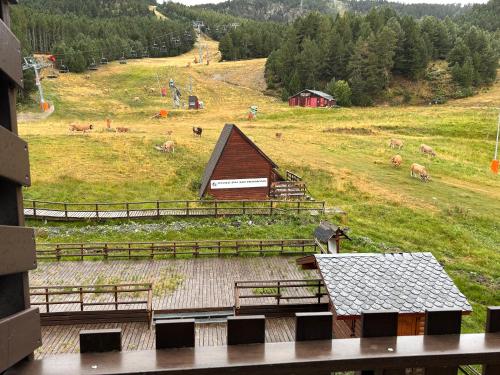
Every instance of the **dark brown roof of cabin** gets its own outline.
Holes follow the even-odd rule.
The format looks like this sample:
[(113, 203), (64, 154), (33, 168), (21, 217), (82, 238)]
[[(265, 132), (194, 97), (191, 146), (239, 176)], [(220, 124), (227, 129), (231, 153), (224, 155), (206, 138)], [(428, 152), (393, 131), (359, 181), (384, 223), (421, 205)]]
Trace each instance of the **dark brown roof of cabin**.
[(233, 130), (237, 131), (249, 144), (271, 164), (273, 168), (278, 168), (278, 166), (251, 140), (234, 124), (225, 124), (225, 125), (217, 142), (210, 158), (205, 168), (203, 176), (199, 193), (200, 198), (202, 197), (209, 183), (211, 177), (228, 141)]
[(360, 316), (362, 311), (371, 310), (395, 310), (405, 313), (423, 313), (427, 310), (436, 308), (459, 309), (465, 312), (472, 312), (472, 307), (431, 253), (363, 254), (351, 254), (321, 254), (315, 255), (317, 264), (331, 301), (338, 316)]
[(327, 222), (321, 222), (319, 226), (315, 229), (314, 233), (314, 237), (320, 241), (325, 243), (329, 241), (331, 238), (335, 237), (337, 232), (339, 232), (341, 236), (346, 237), (344, 238), (350, 239), (343, 229), (339, 228), (337, 225)]

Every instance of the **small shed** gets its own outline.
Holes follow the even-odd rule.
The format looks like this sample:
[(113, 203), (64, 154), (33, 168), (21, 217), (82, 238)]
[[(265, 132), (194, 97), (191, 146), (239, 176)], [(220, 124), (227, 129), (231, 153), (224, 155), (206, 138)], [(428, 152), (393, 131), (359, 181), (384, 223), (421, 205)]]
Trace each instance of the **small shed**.
[(188, 107), (189, 109), (193, 109), (198, 110), (200, 106), (199, 104), (199, 100), (197, 96), (190, 95), (188, 99)]
[(361, 312), (373, 310), (395, 310), (399, 312), (398, 335), (414, 335), (423, 334), (426, 310), (435, 309), (461, 310), (463, 314), (469, 314), (473, 308), (431, 253), (398, 253), (384, 254), (370, 253), (318, 254), (314, 256), (317, 267), (325, 285), (334, 319), (333, 331), (336, 338), (359, 337), (361, 332)]
[(207, 196), (220, 200), (257, 200), (268, 199), (272, 182), (284, 180), (277, 171), (278, 166), (250, 139), (234, 124), (226, 124), (223, 129), (204, 172), (199, 193), (200, 198)]
[(321, 91), (315, 90), (305, 89), (289, 98), (289, 106), (314, 107), (330, 107), (336, 105), (336, 100), (330, 95)]
[(315, 229), (314, 234), (315, 239), (320, 243), (327, 244), (327, 248), (329, 253), (340, 253), (340, 239), (346, 239), (350, 240), (349, 236), (346, 234), (346, 230), (341, 228), (334, 224), (327, 222), (321, 222), (319, 226)]

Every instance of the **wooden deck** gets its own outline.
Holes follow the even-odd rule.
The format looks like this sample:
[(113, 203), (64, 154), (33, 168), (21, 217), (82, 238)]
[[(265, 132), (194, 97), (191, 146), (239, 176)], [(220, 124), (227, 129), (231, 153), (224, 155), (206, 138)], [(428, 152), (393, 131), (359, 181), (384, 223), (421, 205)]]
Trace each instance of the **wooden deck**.
[(312, 215), (320, 215), (326, 211), (325, 202), (321, 201), (298, 201), (286, 200), (232, 201), (165, 201), (118, 203), (73, 203), (24, 200), (24, 213), (25, 217), (38, 220), (59, 220), (68, 221), (91, 220), (132, 219), (140, 219), (164, 217), (210, 217), (248, 215), (268, 215), (288, 213), (306, 213)]
[[(295, 263), (296, 257), (275, 257), (204, 258), (151, 260), (77, 261), (51, 262), (40, 262), (37, 269), (30, 273), (30, 286), (115, 284), (122, 283), (153, 283), (153, 296), (152, 306), (154, 310), (159, 311), (232, 308), (234, 304), (234, 282), (244, 280), (313, 279), (318, 277), (317, 270), (301, 270)], [(76, 304), (68, 305), (60, 304), (50, 311), (71, 311), (78, 308)], [(248, 304), (276, 303), (274, 298), (265, 299), (247, 299)], [(304, 289), (291, 290), (287, 293), (299, 296), (303, 293), (315, 293)], [(40, 312), (45, 312), (42, 307)], [(301, 302), (295, 299), (295, 303)]]
[[(155, 348), (155, 334), (154, 327), (150, 329), (147, 323), (108, 323), (104, 324), (90, 324), (66, 326), (52, 326), (42, 327), (42, 346), (35, 353), (35, 358), (38, 359), (51, 355), (67, 353), (79, 353), (79, 331), (86, 329), (115, 328), (122, 328), (122, 339), (123, 351), (146, 350), (150, 350)], [(293, 318), (268, 318), (266, 321), (266, 342), (282, 342), (293, 341), (295, 336), (295, 323)], [(196, 346), (212, 346), (225, 345), (227, 332), (226, 323), (210, 323), (208, 324), (196, 324)]]

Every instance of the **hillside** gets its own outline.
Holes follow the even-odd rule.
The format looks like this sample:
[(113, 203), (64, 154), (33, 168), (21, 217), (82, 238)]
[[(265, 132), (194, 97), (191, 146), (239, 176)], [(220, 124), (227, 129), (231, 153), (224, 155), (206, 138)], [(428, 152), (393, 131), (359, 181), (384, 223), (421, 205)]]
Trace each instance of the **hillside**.
[[(56, 113), (38, 122), (19, 122), (20, 134), (29, 142), (33, 185), (24, 191), (25, 197), (51, 201), (141, 201), (161, 199), (196, 199), (201, 175), (224, 123), (237, 123), (283, 170), (291, 170), (303, 176), (313, 197), (326, 201), (328, 207), (338, 206), (348, 212), (352, 241), (345, 244), (346, 251), (432, 251), (474, 306), (475, 313), (465, 319), (464, 331), (479, 330), (482, 324), (478, 317), (484, 316), (484, 306), (497, 302), (500, 270), (498, 221), (500, 181), (488, 168), (493, 151), (498, 102), (491, 98), (499, 89), (498, 81), (491, 92), (440, 106), (407, 106), (325, 110), (319, 109), (293, 108), (261, 93), (265, 59), (188, 66), (198, 51), (193, 50), (178, 57), (134, 60), (125, 65), (112, 63), (90, 74), (90, 79), (73, 72), (43, 84), (48, 98), (56, 104)], [(175, 222), (175, 226), (184, 230), (154, 231), (145, 223), (108, 231), (106, 225), (91, 225), (57, 228), (41, 223), (29, 223), (38, 227), (37, 234), (44, 241), (155, 240), (227, 238), (308, 238), (319, 217), (290, 217), (274, 218), (240, 218), (236, 227), (230, 219)], [(165, 86), (170, 78), (174, 79), (185, 100), (190, 82), (196, 95), (204, 101), (206, 109), (199, 111), (171, 110), (171, 98), (161, 98), (159, 84)], [(397, 170), (388, 162), (394, 151), (387, 146), (390, 138), (402, 138), (406, 146), (400, 151), (404, 165)], [(426, 165), (432, 178), (428, 184), (409, 177), (409, 165), (414, 162)], [(94, 124), (94, 131), (85, 135), (73, 135), (68, 132), (68, 123)], [(158, 153), (153, 146), (172, 139), (176, 145), (175, 155)], [(432, 145), (437, 153), (436, 159), (420, 155), (418, 148), (421, 143)], [(105, 131), (105, 118), (111, 118), (113, 127), (122, 126), (131, 128), (127, 134)], [(247, 111), (252, 104), (259, 107), (258, 121), (247, 122)], [(162, 108), (170, 109), (169, 118), (160, 120), (151, 119)], [(203, 126), (203, 138), (193, 137), (192, 126)], [(205, 40), (212, 54), (217, 51), (217, 42)], [(324, 218), (337, 222), (340, 218), (328, 215)], [(275, 138), (276, 131), (283, 134), (281, 141)]]
[(198, 8), (208, 9), (238, 17), (250, 18), (254, 20), (283, 22), (288, 23), (310, 12), (318, 12), (324, 14), (333, 15), (347, 11), (352, 11), (362, 13), (367, 13), (374, 8), (387, 7), (392, 9), (401, 15), (408, 15), (417, 18), (421, 18), (425, 16), (434, 16), (441, 19), (448, 17), (455, 17), (466, 13), (472, 7), (455, 4), (406, 4), (381, 0), (262, 0), (231, 0), (220, 3), (202, 5)]

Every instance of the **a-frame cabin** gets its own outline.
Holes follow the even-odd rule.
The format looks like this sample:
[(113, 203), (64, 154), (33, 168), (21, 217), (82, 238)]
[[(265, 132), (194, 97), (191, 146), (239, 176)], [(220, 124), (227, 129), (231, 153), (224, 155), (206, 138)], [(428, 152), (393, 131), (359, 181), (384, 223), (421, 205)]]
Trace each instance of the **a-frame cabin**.
[(200, 198), (210, 196), (218, 200), (261, 200), (269, 197), (272, 182), (284, 180), (277, 171), (278, 166), (261, 150), (234, 124), (226, 124), (223, 129), (204, 172), (199, 193)]

